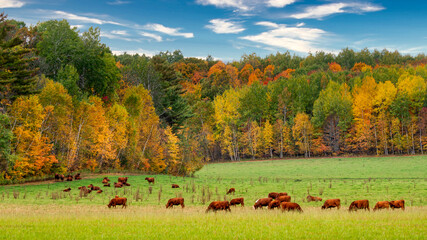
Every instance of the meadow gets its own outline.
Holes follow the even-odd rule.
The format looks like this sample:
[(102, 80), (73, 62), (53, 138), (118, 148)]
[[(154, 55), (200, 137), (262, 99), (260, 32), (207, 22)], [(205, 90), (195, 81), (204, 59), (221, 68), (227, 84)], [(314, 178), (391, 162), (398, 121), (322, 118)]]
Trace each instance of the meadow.
[[(0, 239), (26, 239), (30, 238), (45, 239), (82, 239), (93, 238), (116, 239), (120, 237), (129, 238), (178, 239), (267, 239), (275, 238), (322, 239), (425, 239), (427, 232), (427, 157), (422, 156), (402, 157), (333, 158), (323, 159), (274, 160), (209, 164), (196, 173), (193, 178), (162, 175), (150, 175), (155, 177), (156, 181), (154, 185), (150, 185), (143, 179), (149, 175), (99, 175), (85, 176), (80, 181), (4, 186), (0, 186)], [(293, 200), (302, 206), (304, 213), (283, 213), (278, 210), (253, 210), (252, 206), (256, 199), (267, 196), (272, 191), (279, 192), (287, 192)], [(406, 210), (349, 213), (347, 209), (351, 201), (368, 198), (372, 209), (376, 201), (406, 199)], [(236, 197), (245, 197), (245, 207), (233, 207), (231, 213), (213, 213), (205, 214), (205, 210), (210, 201), (219, 200), (229, 200)], [(339, 210), (320, 210), (321, 202), (306, 202), (305, 198), (308, 194), (327, 198), (340, 198), (343, 207)], [(104, 176), (109, 176), (113, 183), (120, 176), (128, 176), (131, 187), (120, 189), (102, 187), (101, 181)], [(127, 209), (109, 209), (106, 205), (114, 195), (127, 197), (129, 205)], [(164, 209), (168, 198), (184, 196), (186, 208)], [(77, 187), (91, 184), (101, 187), (104, 191), (100, 194), (92, 193), (85, 197), (78, 192)], [(237, 188), (235, 195), (226, 195), (226, 190), (231, 187)], [(181, 185), (180, 189), (171, 189), (171, 183)], [(61, 191), (69, 186), (72, 190), (69, 194)]]

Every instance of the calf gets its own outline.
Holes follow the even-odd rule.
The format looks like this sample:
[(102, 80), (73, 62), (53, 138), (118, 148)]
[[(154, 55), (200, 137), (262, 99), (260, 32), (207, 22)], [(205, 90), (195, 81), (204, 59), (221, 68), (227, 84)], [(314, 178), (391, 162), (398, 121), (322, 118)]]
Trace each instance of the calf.
[(145, 180), (147, 180), (150, 185), (150, 183), (154, 184), (155, 179), (152, 177), (148, 178), (150, 177), (146, 177)]
[(389, 209), (390, 205), (388, 201), (381, 201), (377, 202), (373, 210), (375, 211), (381, 209)]
[(127, 207), (126, 202), (127, 202), (127, 198), (121, 198), (117, 196), (115, 198), (111, 199), (109, 204), (107, 205), (110, 209), (112, 207), (110, 206), (116, 207), (118, 205), (122, 205), (122, 208), (126, 208)]
[(68, 189), (64, 189), (63, 192), (70, 192), (71, 188), (66, 188)]
[(231, 188), (227, 191), (226, 195), (227, 193), (227, 195), (233, 193), (234, 195), (235, 191), (235, 188)]
[(215, 202), (211, 202), (206, 211), (206, 213), (210, 211), (211, 210), (215, 212), (219, 210), (223, 210), (231, 212), (230, 205), (231, 204), (227, 201), (213, 201)]
[(124, 186), (132, 186), (130, 184), (126, 182), (127, 183), (123, 183)]
[(405, 209), (405, 205), (404, 207), (405, 201), (403, 199), (401, 200), (389, 201), (389, 204), (392, 209), (399, 208), (401, 208), (403, 210)]
[(114, 182), (114, 187), (117, 188), (122, 188), (123, 186), (123, 184), (119, 182), (119, 183)]
[(364, 209), (370, 211), (369, 206), (369, 201), (367, 200), (357, 200), (355, 201), (354, 201), (350, 204), (349, 211), (357, 211), (359, 209)]
[(322, 201), (322, 198), (309, 195), (307, 197), (307, 202), (311, 202), (312, 201), (317, 202), (318, 201)]
[(302, 213), (304, 211), (301, 208), (299, 204), (295, 203), (287, 202), (282, 202), (281, 205), (282, 211), (298, 211)]
[(110, 183), (106, 183), (105, 185), (104, 183), (104, 187), (110, 187)]
[(291, 196), (280, 196), (275, 200), (278, 200), (280, 202), (290, 202), (291, 200)]
[(184, 202), (184, 198), (171, 198), (173, 199), (169, 199), (166, 205), (166, 208), (171, 208), (169, 207), (173, 208), (174, 205), (181, 205), (182, 209), (183, 208), (185, 207)]
[(278, 200), (275, 200), (271, 201), (268, 205), (268, 209), (280, 208), (281, 202)]
[(235, 198), (234, 200), (233, 198), (230, 202), (230, 205), (233, 206), (235, 206), (239, 204), (243, 207), (244, 207), (244, 198)]
[(180, 188), (179, 185), (175, 184), (172, 184), (172, 188)]
[(273, 199), (271, 198), (261, 198), (263, 199), (258, 199), (255, 203), (253, 207), (254, 209), (261, 208), (265, 206), (268, 206)]
[(108, 180), (104, 178), (102, 181), (103, 184), (107, 184), (109, 181)]
[(94, 191), (99, 190), (101, 190), (100, 187), (94, 186), (92, 185), (94, 184), (91, 184), (87, 187)]
[(337, 207), (338, 210), (340, 207), (340, 199), (329, 199), (327, 200), (326, 200), (321, 208), (321, 209), (325, 209)]
[(103, 192), (103, 190), (98, 190), (97, 192), (98, 194)]

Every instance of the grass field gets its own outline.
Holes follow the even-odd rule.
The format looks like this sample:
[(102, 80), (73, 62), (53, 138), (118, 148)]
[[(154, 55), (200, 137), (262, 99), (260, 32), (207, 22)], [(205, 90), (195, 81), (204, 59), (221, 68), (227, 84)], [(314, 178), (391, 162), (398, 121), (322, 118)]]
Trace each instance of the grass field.
[[(157, 182), (151, 186), (144, 180), (145, 176), (129, 176), (130, 187), (125, 189), (103, 188), (101, 182), (104, 175), (79, 181), (32, 185), (0, 186), (0, 239), (76, 239), (99, 238), (116, 239), (120, 237), (128, 238), (180, 239), (270, 239), (274, 238), (355, 239), (426, 239), (427, 232), (427, 156), (413, 156), (411, 157), (347, 158), (282, 160), (211, 164), (198, 171), (194, 178), (173, 177), (162, 175), (154, 176)], [(304, 213), (283, 213), (279, 211), (259, 210), (255, 211), (251, 207), (256, 199), (267, 196), (271, 191), (280, 192), (287, 191), (293, 200), (302, 206)], [(346, 210), (351, 202), (359, 199), (368, 199), (372, 208), (377, 201), (405, 199), (407, 210), (350, 213)], [(231, 213), (204, 214), (204, 210), (210, 201), (235, 198), (244, 196), (246, 207), (233, 208)], [(341, 198), (342, 210), (320, 211), (321, 202), (305, 202), (306, 193), (324, 198)], [(126, 209), (109, 209), (105, 206), (113, 195), (126, 196), (130, 206)], [(163, 209), (167, 199), (178, 196), (185, 197), (186, 209)], [(92, 183), (105, 191), (101, 194), (91, 193), (86, 197), (80, 196), (77, 187)], [(231, 187), (236, 188), (236, 193), (232, 196), (225, 195), (226, 190)], [(69, 187), (73, 188), (70, 193), (64, 193), (60, 190)], [(180, 184), (181, 188), (177, 189), (170, 188), (172, 183)], [(117, 181), (117, 174), (109, 178)]]

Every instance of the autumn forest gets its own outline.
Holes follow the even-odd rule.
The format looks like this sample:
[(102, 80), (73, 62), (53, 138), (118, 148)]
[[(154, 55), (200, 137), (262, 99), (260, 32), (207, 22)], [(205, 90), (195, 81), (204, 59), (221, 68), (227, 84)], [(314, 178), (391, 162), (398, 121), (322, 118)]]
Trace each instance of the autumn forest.
[(184, 57), (181, 51), (162, 52), (154, 56), (136, 55), (113, 55), (109, 47), (102, 43), (99, 28), (91, 28), (85, 32), (80, 32), (66, 21), (49, 20), (31, 27), (0, 14), (0, 180), (12, 180), (85, 170), (96, 171), (109, 169), (122, 170), (135, 170), (176, 175), (191, 175), (206, 163), (214, 161), (238, 161), (244, 159), (288, 158), (292, 157), (423, 154), (427, 151), (427, 57), (423, 54), (415, 55), (403, 55), (396, 51), (363, 49), (358, 51), (347, 48), (338, 53), (316, 52), (303, 57), (285, 51), (263, 57), (253, 54), (243, 55), (239, 61), (218, 61), (209, 56), (205, 59)]

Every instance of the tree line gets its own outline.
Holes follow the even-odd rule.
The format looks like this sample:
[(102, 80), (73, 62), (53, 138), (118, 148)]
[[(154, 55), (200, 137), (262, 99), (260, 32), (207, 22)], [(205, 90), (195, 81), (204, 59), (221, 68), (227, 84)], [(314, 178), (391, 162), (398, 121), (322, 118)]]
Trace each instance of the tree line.
[(114, 56), (109, 48), (101, 42), (99, 28), (93, 28), (81, 33), (66, 21), (51, 20), (28, 27), (22, 22), (7, 19), (6, 14), (0, 14), (0, 178), (15, 179), (81, 170), (128, 169), (180, 175), (192, 174), (208, 161), (305, 156), (416, 154), (427, 151), (427, 58), (423, 53), (416, 56), (402, 55), (398, 52), (343, 49), (338, 55), (321, 52), (302, 57), (287, 52), (272, 54), (262, 58), (255, 54), (243, 55), (239, 61), (224, 63), (209, 56), (205, 59), (185, 58), (180, 51), (162, 52), (152, 57), (126, 54)]

